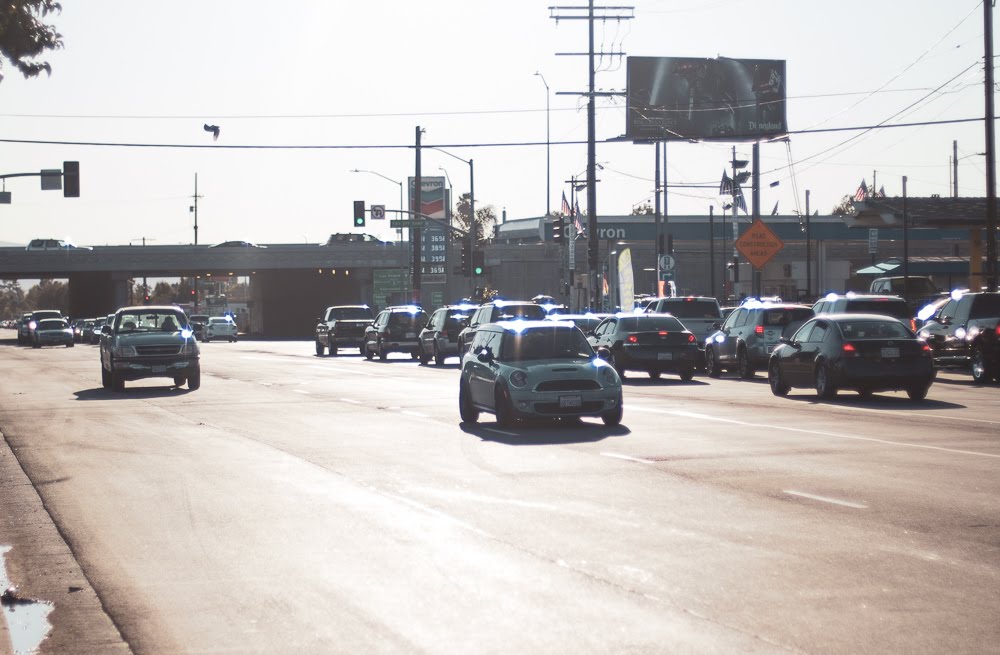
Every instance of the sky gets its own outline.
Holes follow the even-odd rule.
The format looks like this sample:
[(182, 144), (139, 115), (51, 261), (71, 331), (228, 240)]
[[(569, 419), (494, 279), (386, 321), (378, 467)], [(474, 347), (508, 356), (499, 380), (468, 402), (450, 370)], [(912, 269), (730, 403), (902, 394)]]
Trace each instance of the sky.
[[(35, 172), (78, 159), (81, 167), (81, 198), (67, 199), (30, 177), (5, 180), (13, 202), (0, 206), (0, 243), (26, 244), (32, 238), (66, 238), (79, 245), (188, 244), (194, 241), (193, 197), (197, 175), (199, 244), (241, 239), (259, 243), (321, 243), (332, 233), (352, 231), (353, 200), (399, 209), (400, 182), (415, 174), (415, 130), (423, 128), (423, 176), (448, 176), (456, 197), (469, 190), (469, 158), (474, 161), (476, 202), (516, 220), (558, 210), (570, 176), (586, 174), (586, 118), (587, 57), (558, 55), (587, 51), (587, 22), (551, 19), (550, 4), (527, 0), (371, 0), (355, 3), (308, 0), (282, 4), (231, 0), (151, 2), (62, 0), (63, 11), (47, 19), (63, 35), (64, 49), (45, 54), (53, 73), (26, 80), (5, 62), (0, 90), (0, 168), (3, 173)], [(811, 192), (811, 209), (826, 213), (874, 175), (889, 196), (901, 195), (904, 175), (910, 196), (948, 195), (953, 140), (958, 142), (960, 196), (985, 196), (984, 131), (982, 121), (877, 130), (795, 134), (800, 130), (969, 119), (983, 117), (983, 8), (979, 0), (896, 0), (825, 3), (807, 0), (636, 0), (632, 20), (596, 23), (595, 48), (628, 56), (715, 57), (786, 60), (789, 142), (761, 144), (761, 213), (804, 211), (805, 189)], [(653, 199), (653, 145), (604, 141), (625, 133), (625, 100), (613, 94), (597, 100), (598, 215), (622, 215)], [(705, 214), (722, 204), (716, 186), (731, 155), (732, 143), (680, 143), (667, 146), (667, 183), (697, 186), (669, 188), (669, 214)], [(626, 56), (598, 58), (598, 90), (625, 92)], [(397, 235), (388, 223), (369, 221), (365, 231), (390, 240)], [(750, 144), (737, 144), (737, 157), (750, 159)], [(217, 142), (202, 126), (219, 125)]]

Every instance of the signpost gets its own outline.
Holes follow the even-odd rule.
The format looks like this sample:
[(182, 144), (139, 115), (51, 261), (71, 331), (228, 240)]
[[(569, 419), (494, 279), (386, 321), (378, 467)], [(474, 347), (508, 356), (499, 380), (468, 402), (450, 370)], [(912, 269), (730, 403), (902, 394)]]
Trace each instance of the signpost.
[(385, 205), (371, 205), (370, 212), (370, 216), (372, 220), (385, 220)]
[(784, 242), (758, 217), (735, 243), (735, 248), (747, 259), (755, 269), (760, 270), (784, 247)]
[(877, 253), (878, 247), (878, 228), (870, 228), (869, 233), (868, 252), (873, 255)]

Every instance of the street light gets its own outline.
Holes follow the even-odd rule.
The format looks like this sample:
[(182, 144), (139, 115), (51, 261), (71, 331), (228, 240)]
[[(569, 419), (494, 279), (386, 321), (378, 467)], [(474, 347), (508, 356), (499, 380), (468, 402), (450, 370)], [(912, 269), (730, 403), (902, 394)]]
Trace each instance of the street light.
[(448, 201), (445, 207), (445, 218), (451, 226), (451, 211), (450, 204), (454, 202), (453, 195), (453, 185), (448, 172), (444, 167), (440, 166), (437, 168), (444, 173), (449, 188), (448, 193)]
[(551, 197), (550, 178), (550, 148), (551, 144), (550, 133), (550, 89), (544, 77), (540, 72), (536, 71), (534, 75), (540, 78), (546, 90), (546, 215), (551, 214), (550, 201)]
[(466, 160), (438, 147), (428, 146), (426, 148), (440, 152), (469, 165), (470, 183), (470, 208), (468, 238), (470, 245), (471, 251), (475, 251), (476, 247), (476, 218), (475, 207), (474, 184), (474, 163), (472, 158)]

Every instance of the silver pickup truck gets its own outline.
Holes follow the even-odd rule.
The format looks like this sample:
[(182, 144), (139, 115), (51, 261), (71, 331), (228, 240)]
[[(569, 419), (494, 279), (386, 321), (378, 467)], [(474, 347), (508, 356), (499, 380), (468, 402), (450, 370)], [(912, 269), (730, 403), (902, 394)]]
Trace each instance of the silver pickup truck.
[(698, 344), (703, 353), (705, 338), (721, 325), (723, 317), (718, 301), (712, 297), (681, 296), (657, 298), (648, 302), (645, 308), (645, 313), (668, 313), (679, 319), (684, 326), (695, 335)]

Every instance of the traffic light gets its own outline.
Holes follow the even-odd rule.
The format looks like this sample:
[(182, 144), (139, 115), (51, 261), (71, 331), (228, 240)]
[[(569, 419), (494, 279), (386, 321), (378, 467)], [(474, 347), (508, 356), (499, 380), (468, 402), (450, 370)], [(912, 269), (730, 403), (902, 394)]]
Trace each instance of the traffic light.
[(484, 252), (480, 250), (474, 250), (472, 253), (472, 272), (473, 276), (478, 277), (485, 275)]
[(365, 203), (363, 200), (354, 201), (353, 208), (354, 206), (354, 227), (365, 227), (366, 223), (365, 210)]
[(462, 275), (468, 277), (471, 273), (471, 261), (472, 243), (467, 239), (463, 239), (461, 243), (461, 250), (460, 269)]
[(667, 244), (665, 254), (669, 254), (672, 255), (674, 251), (673, 242), (673, 234), (667, 234)]
[(555, 243), (563, 243), (565, 240), (565, 217), (561, 215), (553, 216), (552, 231), (553, 239)]
[(63, 193), (64, 197), (80, 197), (80, 182), (79, 173), (80, 169), (78, 161), (63, 161)]

